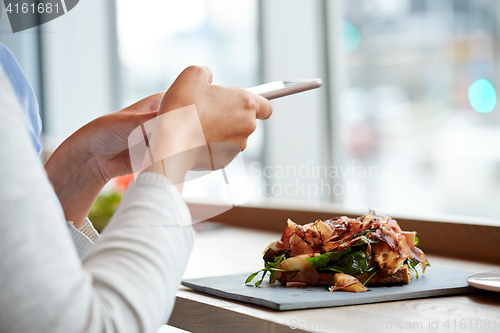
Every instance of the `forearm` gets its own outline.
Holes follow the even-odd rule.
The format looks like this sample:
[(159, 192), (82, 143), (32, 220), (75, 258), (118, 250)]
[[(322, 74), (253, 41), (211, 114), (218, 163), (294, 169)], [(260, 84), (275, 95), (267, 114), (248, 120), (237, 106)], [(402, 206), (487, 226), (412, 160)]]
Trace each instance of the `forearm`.
[[(150, 324), (166, 323), (173, 308), (176, 293), (190, 253), (193, 245), (193, 234), (189, 212), (178, 192), (172, 188), (172, 183), (162, 176), (149, 173), (139, 175), (136, 182), (130, 185), (119, 208), (100, 238), (83, 259), (83, 268), (93, 273), (93, 286), (98, 294), (105, 299), (107, 310), (120, 315), (120, 317), (103, 318), (106, 327), (115, 327), (116, 332), (135, 331), (153, 332), (156, 328)], [(91, 315), (88, 322), (100, 322)]]
[(73, 221), (76, 228), (79, 228), (88, 214), (101, 190), (105, 184), (105, 180), (96, 176), (100, 174), (96, 169), (98, 167), (89, 154), (78, 147), (85, 146), (78, 143), (76, 138), (70, 136), (54, 153), (46, 164), (45, 167), (48, 177), (63, 208), (65, 216), (68, 221)]

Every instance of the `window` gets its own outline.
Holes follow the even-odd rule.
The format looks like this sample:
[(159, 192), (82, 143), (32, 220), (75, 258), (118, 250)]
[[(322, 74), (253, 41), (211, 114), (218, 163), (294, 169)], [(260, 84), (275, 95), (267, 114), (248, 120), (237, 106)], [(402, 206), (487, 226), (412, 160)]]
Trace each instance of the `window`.
[(497, 65), (500, 58), (498, 39), (499, 10), (496, 1), (460, 0), (432, 1), (427, 0), (371, 1), (344, 1), (344, 20), (359, 30), (360, 45), (345, 55), (345, 105), (341, 108), (342, 140), (346, 158), (367, 165), (378, 166), (378, 176), (362, 180), (367, 192), (363, 197), (344, 197), (344, 203), (351, 205), (380, 207), (384, 209), (411, 212), (436, 212), (496, 218), (500, 216), (500, 152), (496, 143), (500, 140), (500, 109), (495, 106), (497, 96), (486, 94), (499, 85)]
[(497, 70), (499, 58), (498, 29), (500, 14), (495, 0), (410, 0), (284, 1), (262, 2), (264, 81), (286, 77), (322, 77), (325, 82), (325, 87), (316, 92), (290, 97), (276, 103), (273, 119), (267, 124), (266, 157), (263, 167), (269, 176), (263, 175), (269, 189), (264, 195), (292, 202), (335, 202), (356, 209), (373, 208), (391, 213), (418, 214), (442, 213), (494, 218), (500, 217), (500, 152), (496, 143), (500, 138), (500, 109), (496, 106)]
[(125, 104), (130, 104), (147, 95), (166, 90), (184, 68), (191, 65), (207, 65), (214, 71), (214, 83), (225, 85), (251, 86), (259, 83), (259, 62), (257, 2), (253, 0), (245, 0), (236, 2), (228, 0), (195, 0), (181, 1), (147, 0), (138, 5), (136, 1), (125, 0), (116, 2), (117, 12), (119, 55), (122, 66), (122, 96)]

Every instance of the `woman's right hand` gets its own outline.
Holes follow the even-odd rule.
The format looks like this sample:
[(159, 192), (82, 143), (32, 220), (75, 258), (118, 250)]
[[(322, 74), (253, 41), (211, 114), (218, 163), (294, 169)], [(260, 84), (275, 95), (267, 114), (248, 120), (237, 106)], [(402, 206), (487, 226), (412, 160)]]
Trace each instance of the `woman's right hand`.
[(246, 149), (248, 136), (253, 133), (256, 127), (256, 119), (268, 119), (272, 114), (272, 107), (269, 101), (242, 88), (212, 85), (213, 75), (208, 67), (192, 66), (185, 69), (178, 77), (165, 94), (159, 107), (159, 115), (177, 109), (194, 104), (198, 112), (207, 142), (230, 142), (238, 145), (242, 151)]
[[(271, 103), (266, 99), (241, 88), (212, 85), (212, 71), (205, 67), (193, 66), (185, 69), (178, 77), (163, 97), (159, 109), (156, 126), (149, 142), (154, 156), (175, 156), (167, 166), (163, 165), (170, 179), (173, 173), (178, 175), (176, 183), (182, 182), (182, 175), (186, 169), (218, 169), (228, 164), (235, 155), (246, 148), (248, 136), (253, 133), (256, 127), (256, 119), (268, 119), (272, 113)], [(160, 167), (156, 166), (156, 172), (160, 171)], [(202, 148), (197, 151), (196, 147)]]

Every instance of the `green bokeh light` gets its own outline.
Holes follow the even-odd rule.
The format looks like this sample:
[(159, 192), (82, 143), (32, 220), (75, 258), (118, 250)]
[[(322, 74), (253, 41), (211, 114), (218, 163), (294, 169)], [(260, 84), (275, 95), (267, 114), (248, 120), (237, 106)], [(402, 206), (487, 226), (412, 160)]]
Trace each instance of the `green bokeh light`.
[(492, 112), (495, 108), (497, 101), (497, 95), (494, 87), (488, 80), (484, 79), (479, 79), (473, 83), (470, 87), (468, 91), (469, 102), (474, 110), (481, 113), (487, 113)]

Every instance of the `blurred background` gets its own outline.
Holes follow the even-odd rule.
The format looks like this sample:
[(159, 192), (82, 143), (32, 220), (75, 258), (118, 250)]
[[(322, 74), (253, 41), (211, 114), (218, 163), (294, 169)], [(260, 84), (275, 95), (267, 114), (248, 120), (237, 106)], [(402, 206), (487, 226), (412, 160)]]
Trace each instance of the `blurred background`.
[[(303, 204), (333, 203), (356, 209), (374, 208), (381, 211), (409, 214), (449, 214), (498, 219), (500, 214), (500, 112), (496, 103), (500, 58), (500, 2), (493, 0), (216, 0), (106, 0), (82, 0), (74, 10), (40, 27), (12, 34), (5, 14), (0, 18), (0, 41), (13, 51), (33, 86), (41, 105), (45, 158), (72, 133), (95, 117), (120, 109), (155, 92), (166, 90), (180, 72), (191, 64), (207, 65), (214, 71), (214, 84), (248, 87), (271, 81), (298, 78), (323, 78), (324, 85), (321, 89), (273, 101), (274, 114), (269, 121), (260, 122), (243, 155), (248, 177), (232, 180), (246, 199), (257, 204), (269, 200)], [(97, 216), (111, 214), (119, 199), (112, 193), (123, 191), (128, 180), (124, 179), (112, 183), (94, 211)], [(191, 199), (211, 197), (218, 190), (210, 180), (192, 182), (183, 194)]]

